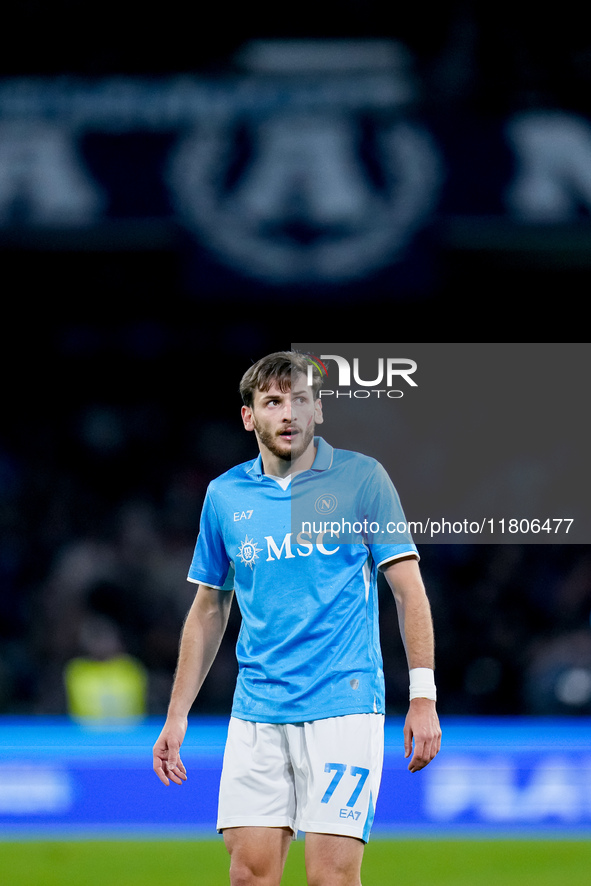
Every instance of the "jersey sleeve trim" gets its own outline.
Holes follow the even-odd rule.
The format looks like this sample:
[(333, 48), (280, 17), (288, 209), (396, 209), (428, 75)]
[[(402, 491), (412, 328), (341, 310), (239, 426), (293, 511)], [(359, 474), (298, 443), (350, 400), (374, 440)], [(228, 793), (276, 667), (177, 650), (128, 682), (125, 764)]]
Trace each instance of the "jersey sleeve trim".
[(231, 590), (233, 589), (228, 589), (210, 582), (188, 576), (186, 580), (194, 584), (201, 585), (200, 584), (215, 590), (219, 590), (224, 591)]
[(377, 564), (377, 568), (381, 570), (387, 565), (397, 560), (411, 557), (416, 559), (418, 561), (420, 560), (420, 556), (416, 550), (408, 550), (392, 556), (389, 556), (382, 560)]

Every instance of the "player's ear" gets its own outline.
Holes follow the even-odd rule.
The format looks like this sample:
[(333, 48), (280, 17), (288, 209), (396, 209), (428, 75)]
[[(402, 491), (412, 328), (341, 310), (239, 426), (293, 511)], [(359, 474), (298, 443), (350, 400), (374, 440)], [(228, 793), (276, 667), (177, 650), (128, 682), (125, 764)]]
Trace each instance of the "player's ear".
[(315, 401), (314, 408), (314, 419), (316, 424), (320, 424), (323, 423), (322, 403), (320, 397)]
[(253, 413), (252, 408), (246, 406), (242, 406), (241, 413), (244, 426), (247, 431), (254, 431)]

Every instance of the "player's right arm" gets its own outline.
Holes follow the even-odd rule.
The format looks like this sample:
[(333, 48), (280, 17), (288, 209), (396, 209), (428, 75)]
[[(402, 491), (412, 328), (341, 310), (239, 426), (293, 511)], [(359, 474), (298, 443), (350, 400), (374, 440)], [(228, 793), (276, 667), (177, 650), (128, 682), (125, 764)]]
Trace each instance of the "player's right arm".
[(207, 675), (217, 653), (227, 625), (233, 595), (232, 591), (224, 591), (199, 583), (197, 593), (185, 621), (182, 632), (177, 665), (166, 721), (153, 750), (153, 768), (160, 780), (167, 786), (172, 781), (180, 785), (186, 778), (186, 771), (178, 753), (187, 729), (189, 711)]

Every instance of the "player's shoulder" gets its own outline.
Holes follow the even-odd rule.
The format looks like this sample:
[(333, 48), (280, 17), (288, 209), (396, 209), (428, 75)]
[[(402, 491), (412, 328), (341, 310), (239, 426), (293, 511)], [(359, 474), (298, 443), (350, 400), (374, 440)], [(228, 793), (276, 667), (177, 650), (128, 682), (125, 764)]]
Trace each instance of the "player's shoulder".
[(381, 464), (376, 458), (354, 450), (339, 449), (335, 448), (333, 451), (333, 465), (357, 470), (371, 472), (379, 469), (384, 470)]
[(392, 484), (390, 476), (380, 461), (374, 457), (354, 450), (334, 449), (333, 454), (333, 465), (339, 477), (346, 477), (348, 482), (359, 490), (374, 488), (381, 488)]

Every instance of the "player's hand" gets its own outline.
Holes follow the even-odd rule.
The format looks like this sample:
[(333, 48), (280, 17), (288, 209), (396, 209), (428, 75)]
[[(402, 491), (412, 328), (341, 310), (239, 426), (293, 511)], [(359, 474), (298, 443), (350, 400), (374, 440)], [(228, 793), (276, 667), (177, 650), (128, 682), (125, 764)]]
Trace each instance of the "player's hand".
[(411, 700), (404, 727), (404, 736), (405, 758), (412, 757), (408, 766), (409, 771), (414, 772), (421, 770), (431, 762), (440, 750), (441, 742), (441, 730), (434, 700), (419, 697)]
[(163, 729), (153, 749), (153, 769), (160, 780), (167, 786), (172, 782), (180, 785), (187, 780), (186, 770), (180, 758), (180, 748), (187, 729), (187, 718), (175, 720), (167, 719)]

